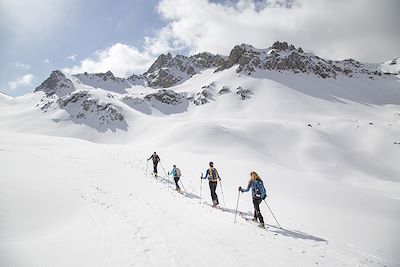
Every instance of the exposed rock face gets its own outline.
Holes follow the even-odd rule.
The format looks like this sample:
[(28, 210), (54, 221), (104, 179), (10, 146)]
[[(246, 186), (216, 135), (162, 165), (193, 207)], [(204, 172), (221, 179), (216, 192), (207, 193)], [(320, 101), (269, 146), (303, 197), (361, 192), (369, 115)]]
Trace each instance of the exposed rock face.
[(213, 83), (210, 84), (202, 87), (200, 91), (195, 94), (194, 96), (189, 98), (189, 101), (197, 106), (206, 104), (213, 100), (213, 95), (212, 93), (215, 89), (215, 84)]
[(148, 86), (155, 88), (165, 88), (173, 86), (188, 79), (203, 70), (216, 67), (223, 62), (224, 58), (221, 56), (208, 53), (201, 53), (189, 57), (178, 55), (174, 57), (169, 52), (167, 55), (161, 54), (147, 72), (142, 75), (146, 80)]
[(141, 75), (136, 75), (134, 74), (132, 75), (127, 79), (130, 84), (133, 85), (140, 85), (144, 86), (146, 82), (145, 81), (144, 77)]
[(41, 85), (34, 90), (34, 92), (37, 92), (42, 91), (46, 93), (46, 96), (49, 96), (56, 95), (60, 97), (64, 96), (74, 91), (76, 89), (75, 88), (71, 80), (66, 77), (61, 71), (57, 70), (56, 70), (51, 73), (50, 77), (45, 80)]
[(297, 73), (315, 74), (317, 76), (323, 78), (335, 78), (340, 74), (350, 77), (356, 74), (365, 74), (371, 76), (379, 76), (383, 73), (377, 70), (377, 66), (372, 64), (364, 64), (354, 60), (350, 59), (342, 61), (337, 61), (325, 60), (311, 53), (304, 53), (303, 48), (297, 48), (284, 42), (275, 42), (269, 49), (256, 49), (250, 45), (242, 44), (233, 48), (229, 56), (216, 71), (220, 71), (231, 68), (235, 65), (238, 65), (236, 72), (250, 75), (257, 71), (268, 70), (273, 70), (281, 72), (290, 71)]
[(156, 100), (162, 103), (169, 105), (177, 105), (182, 103), (184, 98), (185, 97), (171, 90), (160, 90), (156, 93), (147, 95), (144, 97), (145, 100), (150, 101)]
[[(226, 60), (222, 62), (217, 70), (218, 71), (219, 71), (230, 68), (237, 64), (239, 64), (239, 66), (244, 66), (249, 64), (252, 60), (259, 61), (259, 60), (258, 56), (262, 53), (258, 51), (257, 52), (255, 48), (250, 45), (244, 44), (240, 45), (236, 45), (231, 51), (230, 54)], [(260, 64), (258, 63), (260, 62), (254, 62), (251, 64), (256, 65)]]
[(248, 89), (242, 88), (240, 85), (236, 90), (236, 94), (240, 96), (242, 100), (246, 100), (250, 98), (253, 93)]
[(218, 94), (221, 95), (231, 93), (231, 91), (229, 87), (228, 86), (224, 86), (219, 90)]
[(91, 126), (100, 130), (120, 128), (124, 129), (127, 125), (123, 116), (119, 108), (111, 103), (103, 100), (108, 99), (114, 99), (110, 93), (106, 95), (105, 99), (100, 99), (91, 95), (89, 91), (77, 91), (57, 100), (59, 107), (67, 111), (73, 121)]

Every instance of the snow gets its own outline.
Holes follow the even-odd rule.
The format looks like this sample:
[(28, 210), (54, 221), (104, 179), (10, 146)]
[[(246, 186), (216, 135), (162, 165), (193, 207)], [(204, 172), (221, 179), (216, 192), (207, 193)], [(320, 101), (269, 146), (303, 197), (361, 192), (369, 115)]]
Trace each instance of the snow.
[(379, 68), (382, 72), (386, 73), (399, 74), (400, 72), (400, 58), (394, 58), (396, 59), (389, 60), (381, 64), (380, 64)]
[[(37, 105), (45, 94), (37, 93), (11, 99), (0, 95), (0, 211), (0, 266), (9, 266), (306, 266), (395, 266), (400, 264), (399, 254), (400, 144), (400, 110), (399, 80), (395, 77), (382, 79), (354, 78), (320, 79), (314, 76), (276, 72), (258, 73), (250, 77), (236, 73), (234, 68), (216, 73), (209, 69), (170, 89), (185, 96), (192, 96), (212, 84), (210, 101), (203, 105), (183, 104), (169, 106), (155, 100), (145, 101), (145, 95), (159, 91), (139, 86), (126, 89), (126, 94), (111, 93), (72, 81), (77, 90), (88, 90), (91, 98), (113, 104), (123, 115), (127, 128), (99, 128), (91, 116), (91, 123), (75, 123), (66, 110), (53, 107), (44, 112)], [(264, 231), (242, 217), (252, 217), (253, 210), (250, 193), (240, 195), (237, 223), (233, 222), (239, 186), (247, 186), (249, 173), (254, 170), (260, 174), (268, 193), (267, 201), (283, 229), (279, 229), (267, 206), (262, 202), (261, 211), (269, 227)], [(172, 180), (165, 178), (154, 179), (146, 170), (152, 167), (145, 162), (154, 150), (161, 156), (160, 174), (171, 169), (174, 163), (182, 171), (185, 194), (174, 192)], [(209, 161), (213, 161), (222, 178), (224, 205), (220, 184), (217, 189), (221, 204), (225, 211), (211, 208), (208, 184), (203, 180), (200, 201), (200, 174), (206, 170)], [(236, 93), (238, 87), (251, 90), (251, 97), (244, 100)], [(232, 91), (222, 95), (217, 94), (224, 86)]]

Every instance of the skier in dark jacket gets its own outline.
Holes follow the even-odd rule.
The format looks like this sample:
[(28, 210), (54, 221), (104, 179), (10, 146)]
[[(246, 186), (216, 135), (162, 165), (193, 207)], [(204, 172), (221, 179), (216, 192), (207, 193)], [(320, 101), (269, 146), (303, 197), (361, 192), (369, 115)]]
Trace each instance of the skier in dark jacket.
[(254, 208), (254, 216), (253, 221), (257, 222), (257, 219), (259, 219), (260, 223), (259, 227), (264, 228), (265, 228), (265, 226), (262, 214), (261, 214), (259, 205), (266, 197), (267, 196), (265, 188), (263, 184), (263, 182), (257, 173), (253, 171), (253, 172), (250, 173), (250, 180), (246, 189), (239, 187), (239, 191), (244, 192), (248, 192), (251, 187), (252, 191), (252, 195)]
[(202, 176), (201, 179), (207, 179), (209, 180), (209, 184), (211, 195), (212, 200), (213, 204), (212, 206), (215, 207), (219, 204), (218, 197), (216, 193), (216, 190), (218, 181), (221, 181), (221, 179), (218, 173), (218, 172), (214, 166), (213, 162), (210, 162), (209, 164), (209, 168), (207, 169), (206, 174), (203, 178)]
[(176, 191), (180, 192), (181, 190), (181, 189), (178, 183), (181, 175), (179, 168), (176, 167), (176, 165), (173, 165), (173, 170), (172, 168), (171, 172), (168, 172), (168, 175), (172, 175), (174, 178), (175, 183), (176, 187)]
[(155, 151), (154, 154), (150, 156), (151, 157), (146, 160), (150, 161), (148, 160), (152, 159), (153, 163), (153, 171), (156, 178), (157, 176), (157, 172), (158, 174), (157, 167), (159, 161), (160, 163), (160, 158)]

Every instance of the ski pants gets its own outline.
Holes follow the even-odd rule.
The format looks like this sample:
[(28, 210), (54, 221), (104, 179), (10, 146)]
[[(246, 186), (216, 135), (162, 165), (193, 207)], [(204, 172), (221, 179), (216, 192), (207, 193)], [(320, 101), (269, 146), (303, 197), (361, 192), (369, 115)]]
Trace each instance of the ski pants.
[(153, 161), (153, 171), (156, 175), (158, 173), (157, 168), (158, 162)]
[(180, 177), (175, 176), (174, 179), (176, 186), (177, 191), (179, 189), (180, 189), (179, 185), (178, 184)]
[(219, 204), (218, 197), (216, 193), (217, 183), (217, 181), (209, 181), (209, 183), (211, 195), (212, 200), (215, 205)]
[(260, 222), (260, 223), (264, 223), (263, 217), (260, 211), (260, 207), (259, 206), (262, 201), (262, 199), (258, 198), (253, 198), (254, 212), (254, 218), (258, 218)]

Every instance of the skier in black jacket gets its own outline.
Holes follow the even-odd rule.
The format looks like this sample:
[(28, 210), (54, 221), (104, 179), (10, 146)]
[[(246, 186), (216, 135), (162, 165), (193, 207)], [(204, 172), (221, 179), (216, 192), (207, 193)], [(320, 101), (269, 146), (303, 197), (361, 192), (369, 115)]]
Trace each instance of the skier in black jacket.
[(221, 179), (216, 168), (214, 168), (213, 162), (210, 162), (209, 164), (209, 168), (207, 169), (206, 174), (203, 178), (202, 176), (201, 179), (207, 179), (208, 177), (210, 189), (212, 201), (213, 201), (213, 205), (211, 206), (215, 207), (219, 204), (218, 197), (216, 193), (216, 190), (218, 181), (221, 181)]
[(157, 167), (159, 161), (160, 163), (160, 158), (155, 151), (154, 154), (150, 156), (151, 157), (146, 160), (150, 161), (148, 160), (152, 159), (153, 163), (153, 171), (156, 178), (157, 176), (157, 172), (158, 174)]

